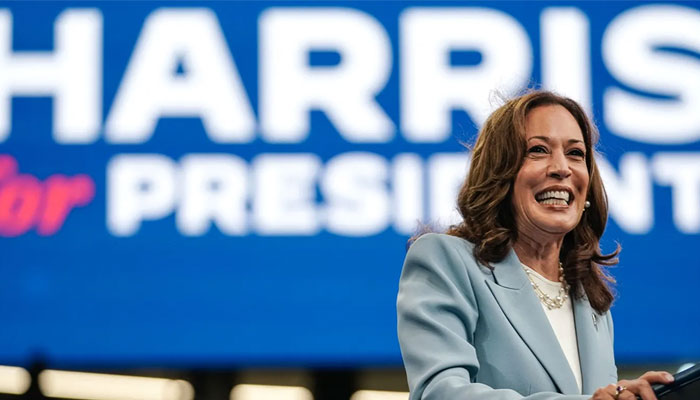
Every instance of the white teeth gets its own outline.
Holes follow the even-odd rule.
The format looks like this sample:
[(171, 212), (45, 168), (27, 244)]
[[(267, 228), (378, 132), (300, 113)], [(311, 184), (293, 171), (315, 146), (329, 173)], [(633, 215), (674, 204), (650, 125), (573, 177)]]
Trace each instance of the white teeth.
[(547, 199), (545, 200), (540, 202), (541, 204), (548, 205), (566, 205), (568, 204), (566, 201), (557, 199)]
[(558, 203), (548, 203), (547, 201), (551, 200), (563, 202), (565, 204), (569, 203), (570, 196), (569, 192), (565, 191), (549, 191), (538, 194), (535, 199), (545, 204), (560, 204)]

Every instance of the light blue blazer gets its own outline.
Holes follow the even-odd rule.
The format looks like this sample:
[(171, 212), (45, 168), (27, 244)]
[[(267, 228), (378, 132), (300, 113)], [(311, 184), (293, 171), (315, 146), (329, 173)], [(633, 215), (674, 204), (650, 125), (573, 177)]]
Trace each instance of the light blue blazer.
[(579, 391), (575, 378), (548, 320), (513, 249), (504, 260), (494, 264), (492, 271), (474, 260), (471, 243), (460, 238), (441, 234), (425, 234), (409, 248), (402, 272), (397, 302), (398, 320), (398, 334), (412, 400), (487, 400), (526, 399), (577, 400), (588, 399), (596, 389), (618, 381), (613, 352), (613, 326), (609, 312), (601, 316), (593, 310), (586, 298), (572, 300), (582, 376), (583, 396)]

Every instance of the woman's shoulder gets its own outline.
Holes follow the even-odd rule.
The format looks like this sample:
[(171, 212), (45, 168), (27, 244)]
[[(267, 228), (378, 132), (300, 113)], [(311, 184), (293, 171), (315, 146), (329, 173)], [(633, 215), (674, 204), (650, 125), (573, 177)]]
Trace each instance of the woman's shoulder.
[(407, 253), (406, 260), (419, 260), (432, 263), (436, 263), (445, 267), (454, 267), (460, 269), (466, 267), (467, 269), (478, 268), (478, 263), (475, 259), (473, 253), (474, 244), (460, 237), (442, 233), (427, 233), (422, 235), (413, 242), (409, 248)]
[(457, 250), (466, 250), (470, 253), (473, 251), (474, 244), (463, 238), (456, 236), (443, 233), (437, 233), (432, 232), (423, 234), (414, 240), (409, 248), (409, 251), (416, 249), (432, 249), (436, 248), (445, 249), (445, 248)]

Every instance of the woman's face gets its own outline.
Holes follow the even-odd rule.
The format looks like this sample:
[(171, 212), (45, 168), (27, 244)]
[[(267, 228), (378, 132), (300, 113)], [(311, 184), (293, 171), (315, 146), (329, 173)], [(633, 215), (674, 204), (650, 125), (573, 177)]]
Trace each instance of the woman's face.
[(556, 236), (562, 236), (574, 229), (581, 217), (586, 199), (589, 177), (586, 162), (586, 148), (582, 133), (576, 121), (567, 109), (559, 105), (545, 105), (531, 109), (526, 118), (526, 155), (514, 183), (512, 202), (518, 234), (535, 239)]

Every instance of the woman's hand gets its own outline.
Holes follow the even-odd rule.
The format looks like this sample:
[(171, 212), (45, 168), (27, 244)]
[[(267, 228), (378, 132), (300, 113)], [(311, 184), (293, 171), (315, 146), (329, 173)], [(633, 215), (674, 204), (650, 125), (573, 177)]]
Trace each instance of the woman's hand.
[(673, 382), (673, 376), (667, 372), (659, 371), (650, 371), (645, 373), (637, 379), (631, 380), (621, 380), (615, 385), (612, 384), (605, 387), (600, 388), (595, 391), (592, 400), (636, 400), (636, 396), (640, 396), (644, 400), (657, 400), (657, 399), (650, 385), (658, 383), (667, 384)]

